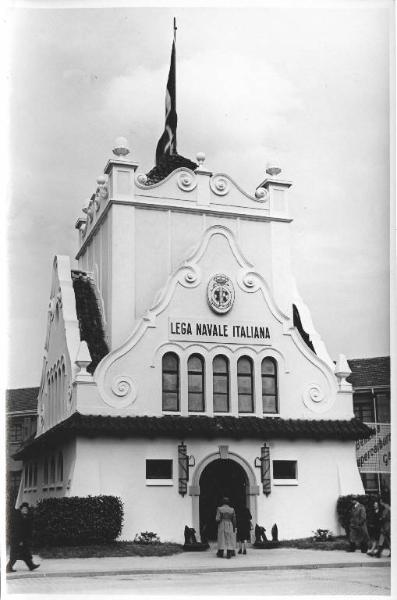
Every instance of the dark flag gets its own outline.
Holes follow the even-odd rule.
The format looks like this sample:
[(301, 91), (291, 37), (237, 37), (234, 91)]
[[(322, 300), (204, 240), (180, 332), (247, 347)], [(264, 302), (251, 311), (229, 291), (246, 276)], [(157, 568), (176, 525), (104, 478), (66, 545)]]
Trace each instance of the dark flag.
[(172, 155), (177, 154), (176, 132), (177, 124), (176, 101), (176, 74), (175, 61), (176, 23), (174, 17), (174, 37), (172, 46), (171, 61), (166, 91), (165, 114), (165, 129), (158, 143), (156, 151), (156, 165), (158, 164), (161, 157), (165, 155)]

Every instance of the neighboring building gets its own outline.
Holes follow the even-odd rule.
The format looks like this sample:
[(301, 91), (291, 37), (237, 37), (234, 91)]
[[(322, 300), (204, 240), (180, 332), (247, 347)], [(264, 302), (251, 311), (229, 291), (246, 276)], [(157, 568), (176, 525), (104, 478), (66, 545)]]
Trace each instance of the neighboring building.
[(383, 492), (390, 493), (391, 459), (390, 392), (390, 357), (376, 357), (378, 358), (353, 359), (348, 361), (352, 374), (348, 379), (353, 385), (353, 403), (355, 416), (376, 431), (370, 438), (357, 441), (357, 462), (366, 493), (376, 493)]
[[(23, 464), (21, 460), (15, 460), (13, 456), (25, 441), (35, 435), (36, 431), (37, 417), (37, 400), (39, 389), (38, 387), (29, 388), (11, 389), (6, 391), (6, 421), (7, 439), (6, 462), (6, 472), (7, 498), (10, 503), (15, 502), (20, 484), (23, 468)], [(33, 472), (31, 476), (35, 476)]]
[(289, 194), (291, 183), (275, 175), (273, 168), (253, 195), (244, 192), (228, 175), (212, 173), (203, 166), (203, 155), (196, 156), (199, 163), (168, 160), (162, 173), (136, 174), (137, 165), (129, 160), (127, 148), (119, 145), (98, 181), (97, 190), (76, 225), (79, 232), (78, 270), (72, 270), (68, 256), (56, 256), (54, 263), (42, 377), (38, 398), (38, 426), (36, 438), (19, 452), (27, 470), (37, 467), (37, 487), (27, 478), (21, 486), (18, 501), (77, 495), (115, 494), (123, 499), (125, 515), (122, 537), (131, 540), (138, 531), (156, 531), (162, 539), (182, 541), (185, 524), (215, 536), (215, 507), (223, 493), (230, 495), (234, 503), (248, 505), (255, 522), (270, 528), (276, 521), (281, 538), (304, 537), (319, 527), (339, 531), (335, 506), (339, 495), (364, 492), (356, 462), (355, 441), (368, 435), (370, 429), (354, 417), (351, 385), (345, 381), (351, 370), (342, 354), (335, 368), (298, 292), (291, 269)]

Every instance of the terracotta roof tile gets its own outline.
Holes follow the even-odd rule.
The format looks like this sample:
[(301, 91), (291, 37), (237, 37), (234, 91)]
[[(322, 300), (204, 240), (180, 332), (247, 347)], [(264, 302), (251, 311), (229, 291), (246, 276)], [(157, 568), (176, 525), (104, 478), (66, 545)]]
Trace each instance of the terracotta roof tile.
[(39, 387), (30, 387), (28, 388), (24, 388), (12, 389), (6, 390), (6, 409), (7, 413), (21, 411), (37, 411), (37, 400), (39, 389)]
[(347, 380), (352, 383), (353, 388), (364, 387), (390, 386), (390, 357), (377, 357), (373, 358), (353, 359), (348, 361), (352, 373)]
[(19, 459), (30, 456), (44, 445), (59, 444), (61, 440), (79, 435), (87, 437), (96, 437), (100, 436), (118, 438), (173, 438), (179, 440), (189, 438), (215, 439), (221, 436), (234, 439), (311, 439), (320, 440), (327, 439), (354, 440), (370, 437), (372, 430), (356, 418), (349, 420), (315, 420), (248, 417), (218, 416), (214, 417), (204, 416), (190, 416), (186, 417), (166, 415), (161, 417), (147, 416), (128, 417), (74, 414), (19, 450), (13, 457)]

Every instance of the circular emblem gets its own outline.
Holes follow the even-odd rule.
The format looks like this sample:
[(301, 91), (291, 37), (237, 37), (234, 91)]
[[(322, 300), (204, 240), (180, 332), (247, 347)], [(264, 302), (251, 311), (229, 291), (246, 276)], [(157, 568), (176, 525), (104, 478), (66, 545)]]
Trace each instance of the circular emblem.
[(223, 274), (217, 274), (210, 279), (207, 290), (209, 307), (215, 312), (221, 314), (225, 314), (232, 308), (235, 296), (234, 288), (231, 279), (227, 276)]

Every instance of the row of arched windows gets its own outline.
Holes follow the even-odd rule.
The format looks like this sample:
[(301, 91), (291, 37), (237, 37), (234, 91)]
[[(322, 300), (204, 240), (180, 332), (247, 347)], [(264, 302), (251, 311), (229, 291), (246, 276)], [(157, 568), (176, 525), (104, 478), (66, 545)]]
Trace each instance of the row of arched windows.
[[(169, 352), (162, 357), (162, 405), (163, 411), (180, 411), (180, 363), (178, 355), (173, 352)], [(206, 411), (205, 386), (205, 365), (204, 358), (199, 354), (192, 354), (189, 358), (187, 364), (188, 388), (188, 411), (193, 412), (202, 412)], [(223, 355), (216, 355), (212, 362), (213, 394), (213, 412), (226, 413), (230, 411), (230, 367), (228, 358)], [(251, 413), (255, 412), (254, 391), (254, 365), (252, 359), (247, 356), (241, 356), (237, 362), (237, 377), (238, 409), (239, 413)], [(277, 364), (272, 357), (265, 357), (261, 363), (262, 399), (263, 413), (278, 413)]]
[(62, 360), (52, 367), (47, 374), (47, 395), (48, 417), (48, 421), (50, 426), (54, 425), (57, 421), (59, 417), (57, 410), (61, 405), (61, 401), (65, 395), (66, 375), (64, 362), (62, 356)]

